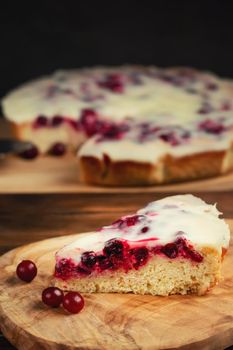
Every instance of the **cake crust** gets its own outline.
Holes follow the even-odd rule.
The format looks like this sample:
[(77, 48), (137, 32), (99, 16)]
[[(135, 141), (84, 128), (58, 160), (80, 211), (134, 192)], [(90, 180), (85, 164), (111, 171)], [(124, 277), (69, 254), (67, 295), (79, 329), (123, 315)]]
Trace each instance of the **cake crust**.
[(178, 158), (168, 155), (154, 165), (149, 163), (144, 163), (129, 161), (112, 161), (108, 156), (101, 160), (95, 157), (82, 156), (79, 160), (80, 176), (81, 181), (85, 183), (96, 185), (123, 186), (148, 185), (152, 185), (178, 182), (201, 179), (221, 175), (228, 172), (233, 169), (233, 146), (227, 151), (222, 151), (206, 152), (198, 154), (189, 155)]

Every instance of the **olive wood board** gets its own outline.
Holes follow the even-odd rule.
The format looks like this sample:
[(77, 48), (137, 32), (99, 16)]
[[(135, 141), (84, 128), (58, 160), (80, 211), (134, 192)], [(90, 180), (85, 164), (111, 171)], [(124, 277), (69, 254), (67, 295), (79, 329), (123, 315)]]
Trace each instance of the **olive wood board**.
[[(23, 246), (8, 252), (0, 258), (0, 322), (2, 333), (18, 350), (50, 350), (99, 349), (103, 350), (166, 349), (203, 349), (222, 349), (233, 344), (233, 246), (231, 245), (223, 265), (223, 271), (224, 279), (212, 290), (206, 296), (176, 296), (162, 297), (146, 295), (120, 294), (84, 294), (85, 302), (85, 307), (78, 315), (67, 314), (63, 308), (52, 309), (44, 305), (41, 301), (41, 293), (43, 289), (51, 285), (54, 266), (54, 254), (59, 248), (75, 239), (77, 235), (49, 239)], [(23, 259), (32, 259), (38, 267), (38, 274), (34, 281), (28, 284), (21, 281), (15, 275), (16, 266)], [(233, 219), (228, 221), (233, 230)]]
[(79, 168), (77, 159), (74, 155), (68, 154), (62, 157), (42, 156), (34, 160), (23, 160), (13, 156), (9, 156), (0, 160), (0, 193), (4, 194), (41, 193), (115, 193), (119, 192), (123, 193), (168, 192), (186, 192), (221, 191), (233, 190), (233, 172), (225, 175), (213, 178), (173, 184), (153, 186), (129, 187), (110, 187), (92, 186), (81, 183), (79, 179)]

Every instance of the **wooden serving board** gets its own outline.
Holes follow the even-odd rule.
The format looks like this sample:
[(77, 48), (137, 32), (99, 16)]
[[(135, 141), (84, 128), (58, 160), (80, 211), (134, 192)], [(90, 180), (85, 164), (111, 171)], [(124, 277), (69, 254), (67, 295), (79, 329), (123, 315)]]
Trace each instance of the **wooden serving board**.
[(110, 187), (90, 186), (80, 183), (79, 178), (79, 172), (77, 158), (73, 155), (68, 155), (59, 158), (48, 156), (44, 156), (32, 161), (21, 160), (15, 157), (9, 157), (5, 159), (0, 159), (0, 193), (8, 194), (9, 193), (84, 193), (141, 193), (150, 192), (154, 193), (159, 192), (185, 192), (220, 191), (233, 190), (233, 173), (214, 178), (177, 184), (143, 187)]
[[(175, 296), (165, 297), (145, 296), (129, 294), (85, 294), (85, 307), (80, 314), (75, 315), (67, 314), (62, 308), (56, 309), (50, 309), (41, 302), (41, 293), (44, 288), (50, 286), (54, 264), (54, 252), (64, 245), (75, 239), (76, 235), (71, 235), (42, 241), (18, 248), (7, 253), (0, 258), (0, 323), (2, 332), (19, 350), (44, 349), (48, 350), (101, 349), (121, 350), (142, 349), (203, 349), (222, 349), (233, 344), (233, 246), (231, 246), (223, 267), (224, 280), (206, 296)], [(29, 284), (21, 282), (15, 275), (16, 266), (23, 259), (32, 259), (37, 265), (39, 273), (35, 280)], [(233, 230), (233, 220), (229, 220), (230, 224)]]

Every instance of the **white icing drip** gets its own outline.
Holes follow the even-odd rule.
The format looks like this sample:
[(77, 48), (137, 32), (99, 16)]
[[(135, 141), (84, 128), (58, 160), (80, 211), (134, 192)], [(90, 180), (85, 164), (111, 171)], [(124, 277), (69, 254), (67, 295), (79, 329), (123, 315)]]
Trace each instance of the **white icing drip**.
[[(91, 251), (100, 252), (104, 247), (105, 242), (113, 238), (120, 238), (130, 241), (130, 246), (143, 245), (153, 246), (173, 242), (179, 237), (184, 237), (192, 244), (197, 247), (212, 247), (221, 252), (221, 248), (228, 248), (230, 237), (230, 231), (228, 226), (223, 219), (218, 218), (220, 214), (215, 205), (207, 204), (202, 200), (189, 194), (186, 195), (178, 195), (169, 197), (150, 203), (144, 208), (138, 211), (136, 215), (143, 215), (142, 219), (133, 226), (120, 228), (116, 225), (105, 226), (102, 230), (84, 236), (79, 238), (74, 242), (62, 248), (57, 254), (57, 259), (67, 258), (71, 258), (76, 262), (80, 262), (81, 254), (85, 251)], [(145, 233), (141, 233), (141, 229), (146, 226), (150, 229)], [(143, 243), (139, 240), (150, 240)]]

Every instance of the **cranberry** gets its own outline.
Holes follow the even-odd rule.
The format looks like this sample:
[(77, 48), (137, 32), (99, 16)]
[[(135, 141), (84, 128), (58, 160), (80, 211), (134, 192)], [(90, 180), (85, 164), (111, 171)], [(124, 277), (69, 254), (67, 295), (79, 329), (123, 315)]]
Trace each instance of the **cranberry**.
[(93, 136), (97, 131), (97, 126), (98, 128), (97, 121), (97, 114), (94, 110), (90, 109), (85, 109), (81, 111), (80, 122), (81, 125), (84, 129), (88, 137), (89, 136)]
[(58, 116), (54, 116), (52, 119), (52, 126), (56, 127), (60, 125), (63, 121), (63, 117), (56, 115)]
[(47, 305), (55, 308), (59, 307), (63, 300), (64, 295), (62, 290), (58, 288), (54, 287), (49, 287), (42, 291), (42, 299), (43, 303)]
[(38, 116), (35, 122), (35, 125), (38, 127), (43, 127), (48, 125), (48, 118), (45, 116), (41, 115), (39, 116)]
[(212, 82), (210, 82), (206, 84), (206, 89), (213, 91), (219, 90), (218, 89), (218, 85)]
[(223, 111), (227, 111), (231, 110), (231, 106), (230, 102), (224, 102), (222, 105), (221, 110)]
[(63, 301), (63, 307), (69, 312), (75, 314), (79, 313), (83, 308), (84, 306), (84, 300), (82, 296), (77, 292), (69, 292), (64, 296)]
[(116, 257), (122, 257), (123, 253), (124, 246), (122, 242), (120, 240), (114, 239), (109, 239), (105, 244), (105, 246), (103, 250), (104, 254), (109, 257), (115, 256)]
[(161, 252), (165, 254), (167, 256), (172, 259), (176, 258), (178, 255), (178, 248), (176, 244), (174, 243), (170, 243), (166, 244), (163, 248), (162, 246)]
[(131, 226), (133, 226), (140, 221), (140, 219), (144, 216), (140, 215), (133, 215), (135, 216), (127, 217), (126, 216), (125, 221), (126, 225), (130, 227)]
[(121, 75), (117, 74), (110, 74), (108, 75), (107, 75), (105, 80), (103, 81), (101, 81), (97, 84), (101, 87), (112, 91), (118, 93), (122, 93), (124, 89), (124, 85), (123, 84)]
[(92, 272), (88, 269), (79, 265), (78, 265), (76, 269), (77, 273), (81, 274), (82, 275), (90, 275), (91, 273)]
[(60, 142), (56, 142), (58, 143), (53, 144), (49, 151), (49, 154), (56, 156), (61, 156), (65, 154), (66, 152), (66, 145)]
[(201, 262), (203, 260), (203, 256), (196, 251), (191, 249), (187, 249), (189, 250), (187, 252), (189, 256), (193, 261), (197, 262)]
[(101, 270), (105, 270), (108, 269), (113, 268), (113, 264), (112, 261), (111, 261), (104, 255), (99, 255), (98, 257), (97, 255), (97, 260), (100, 268)]
[(148, 232), (149, 228), (148, 226), (144, 226), (141, 230), (141, 233), (145, 233)]
[(225, 130), (224, 126), (220, 123), (216, 121), (208, 119), (199, 124), (199, 128), (202, 130), (203, 130), (208, 133), (216, 134), (220, 134), (221, 133)]
[(92, 251), (86, 251), (88, 252), (84, 252), (81, 257), (81, 261), (83, 265), (89, 268), (92, 268), (96, 263), (96, 257), (94, 252)]
[(164, 141), (169, 143), (174, 146), (179, 144), (179, 142), (175, 136), (173, 132), (167, 132), (169, 133), (165, 133), (160, 135), (160, 139), (162, 139)]
[(133, 265), (136, 269), (141, 266), (145, 264), (147, 261), (149, 257), (149, 253), (147, 248), (145, 247), (141, 247), (139, 248), (135, 248), (130, 250), (130, 254), (132, 258)]
[(69, 278), (72, 274), (75, 268), (75, 265), (71, 259), (64, 259), (66, 258), (62, 259), (56, 264), (55, 269), (55, 276), (58, 276), (64, 278)]
[(36, 277), (37, 273), (37, 268), (33, 261), (28, 260), (24, 260), (18, 264), (16, 271), (17, 276), (22, 280), (26, 282), (30, 282)]
[(39, 154), (38, 148), (36, 146), (32, 145), (31, 147), (27, 149), (22, 152), (18, 153), (18, 157), (19, 155), (20, 157), (28, 160), (35, 159)]

